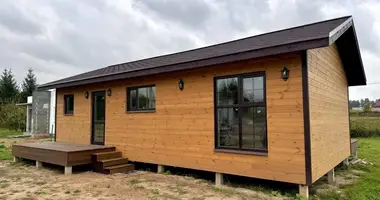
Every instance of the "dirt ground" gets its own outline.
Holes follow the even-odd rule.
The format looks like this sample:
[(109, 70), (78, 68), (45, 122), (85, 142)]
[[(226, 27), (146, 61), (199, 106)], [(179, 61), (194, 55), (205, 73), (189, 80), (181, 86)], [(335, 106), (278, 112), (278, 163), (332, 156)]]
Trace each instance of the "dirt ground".
[[(83, 170), (77, 171), (74, 170), (74, 174), (70, 176), (63, 175), (63, 168), (58, 166), (50, 166), (48, 165), (41, 169), (36, 169), (33, 163), (23, 162), (14, 163), (10, 161), (0, 161), (0, 200), (20, 200), (45, 199), (56, 200), (71, 199), (75, 200), (98, 199), (108, 200), (127, 199), (134, 199), (139, 200), (148, 199), (152, 200), (157, 199), (168, 199), (177, 200), (181, 199), (198, 200), (213, 200), (224, 199), (228, 200), (249, 199), (270, 199), (272, 200), (289, 199), (289, 197), (282, 196), (275, 192), (264, 192), (259, 190), (225, 186), (219, 187), (215, 187), (213, 182), (186, 176), (169, 175), (153, 173), (146, 171), (136, 171), (126, 174), (105, 175)], [(343, 172), (336, 175), (336, 184), (328, 185), (325, 177), (316, 183), (311, 189), (314, 193), (322, 192), (338, 188), (343, 185), (350, 184), (358, 177), (355, 174)], [(13, 143), (24, 142), (48, 141), (48, 139), (27, 139), (0, 139), (0, 143), (4, 144), (8, 149)]]
[(205, 200), (228, 199), (232, 200), (243, 199), (283, 199), (281, 198), (247, 189), (223, 187), (219, 188), (215, 188), (212, 183), (190, 177), (171, 175), (158, 174), (144, 171), (134, 171), (133, 173), (125, 174), (105, 175), (92, 172), (82, 172), (74, 174), (70, 176), (63, 176), (62, 171), (52, 168), (36, 169), (31, 165), (26, 165), (22, 162), (13, 164), (8, 161), (0, 162), (0, 199), (5, 199), (9, 200), (16, 199), (58, 199), (108, 199), (112, 200), (119, 199), (180, 199)]
[[(104, 200), (133, 199), (139, 200), (150, 199), (166, 199), (213, 200), (224, 199), (228, 200), (249, 199), (268, 199), (279, 200), (284, 198), (257, 191), (247, 189), (223, 186), (216, 188), (213, 183), (202, 179), (196, 179), (192, 177), (160, 174), (144, 171), (133, 171), (132, 173), (124, 174), (105, 175), (88, 171), (78, 171), (70, 176), (63, 175), (63, 169), (58, 166), (46, 166), (41, 169), (36, 169), (33, 163), (23, 162), (14, 163), (10, 161), (0, 161), (0, 200), (22, 200), (43, 199), (56, 200), (71, 199), (75, 200), (100, 199)], [(32, 142), (49, 141), (49, 139), (30, 139), (26, 138), (14, 139), (7, 139), (1, 138), (0, 143), (10, 148), (12, 144), (22, 142)]]

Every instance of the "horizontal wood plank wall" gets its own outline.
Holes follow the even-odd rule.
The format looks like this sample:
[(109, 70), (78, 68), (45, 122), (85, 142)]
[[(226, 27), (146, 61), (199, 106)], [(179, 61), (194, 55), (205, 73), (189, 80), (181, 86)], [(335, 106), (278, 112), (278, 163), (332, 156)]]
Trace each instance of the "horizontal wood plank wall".
[[(247, 61), (194, 70), (152, 76), (81, 87), (73, 89), (59, 90), (58, 101), (58, 112), (57, 140), (86, 143), (90, 142), (90, 98), (84, 101), (84, 92), (112, 88), (112, 97), (107, 97), (106, 114), (106, 145), (115, 145), (117, 149), (122, 151), (124, 156), (134, 161), (197, 169), (295, 183), (305, 184), (305, 169), (304, 146), (301, 59), (299, 54), (290, 54), (279, 57), (272, 57), (264, 59)], [(246, 155), (214, 152), (214, 114), (213, 77), (218, 76), (246, 73), (265, 70), (267, 85), (267, 119), (269, 152), (267, 156)], [(148, 85), (156, 84), (156, 113), (126, 113), (126, 87), (131, 86)], [(62, 116), (62, 95), (71, 92), (75, 94), (74, 116)], [(281, 69), (285, 66), (290, 70), (290, 77), (287, 82), (281, 79)], [(178, 90), (178, 83), (179, 79), (184, 79), (185, 87), (183, 91)]]
[[(80, 144), (90, 144), (91, 134), (91, 96), (87, 99), (84, 98), (84, 90), (81, 88), (76, 90), (70, 89), (59, 89), (56, 91), (57, 97), (56, 130), (58, 134), (56, 136), (56, 141), (61, 142), (68, 142)], [(74, 111), (73, 115), (64, 115), (64, 94), (74, 94)]]
[(347, 89), (348, 86), (346, 76), (335, 44), (328, 47), (308, 50), (308, 66), (309, 88), (310, 110), (311, 155), (312, 167), (312, 182), (316, 181), (350, 155), (348, 106)]

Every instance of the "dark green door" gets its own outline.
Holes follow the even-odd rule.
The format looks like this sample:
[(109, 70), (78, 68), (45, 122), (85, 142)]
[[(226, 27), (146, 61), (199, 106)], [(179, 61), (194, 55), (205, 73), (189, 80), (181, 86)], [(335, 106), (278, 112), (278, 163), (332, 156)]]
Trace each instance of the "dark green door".
[(106, 99), (105, 91), (98, 91), (92, 93), (92, 132), (91, 143), (93, 144), (104, 145), (105, 137), (105, 97)]

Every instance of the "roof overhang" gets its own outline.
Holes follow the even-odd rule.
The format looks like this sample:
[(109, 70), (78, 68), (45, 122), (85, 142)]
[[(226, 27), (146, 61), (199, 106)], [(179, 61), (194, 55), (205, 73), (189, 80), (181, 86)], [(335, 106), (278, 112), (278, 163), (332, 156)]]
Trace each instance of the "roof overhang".
[(309, 49), (323, 47), (328, 45), (328, 40), (325, 38), (319, 38), (317, 39), (284, 45), (272, 47), (245, 52), (207, 59), (194, 61), (194, 62), (181, 63), (177, 64), (154, 68), (123, 73), (116, 74), (81, 80), (64, 82), (65, 83), (54, 84), (48, 85), (48, 84), (39, 86), (38, 89), (41, 90), (45, 90), (55, 88), (57, 89), (89, 84), (118, 80), (156, 74), (179, 71), (198, 68), (210, 66), (220, 64), (233, 62), (275, 55), (292, 52), (295, 52)]
[(258, 49), (226, 55), (180, 63), (132, 71), (102, 75), (88, 78), (63, 80), (49, 83), (38, 86), (38, 90), (44, 90), (56, 88), (64, 88), (97, 83), (124, 79), (164, 73), (199, 68), (225, 63), (240, 61), (244, 60), (295, 52), (322, 47), (326, 47), (334, 43), (336, 44), (345, 70), (349, 86), (366, 85), (366, 78), (363, 66), (360, 52), (355, 30), (352, 17), (350, 17), (341, 24), (331, 31), (330, 31), (328, 35), (321, 37), (308, 38), (303, 40), (293, 41), (285, 44)]
[(355, 29), (354, 24), (352, 18), (347, 20), (347, 21), (337, 28), (331, 36), (330, 34), (330, 40), (329, 44), (333, 44), (335, 42), (336, 45), (343, 64), (349, 86), (353, 86), (366, 85), (366, 77), (360, 51)]

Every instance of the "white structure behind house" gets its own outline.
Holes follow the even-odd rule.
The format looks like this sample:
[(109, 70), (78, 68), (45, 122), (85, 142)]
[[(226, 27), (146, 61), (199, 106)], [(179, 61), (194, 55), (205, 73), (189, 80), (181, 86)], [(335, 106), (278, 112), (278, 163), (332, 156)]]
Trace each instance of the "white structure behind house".
[(55, 108), (56, 98), (56, 93), (55, 89), (45, 91), (37, 91), (33, 92), (33, 96), (29, 96), (27, 99), (27, 103), (21, 103), (16, 105), (22, 106), (26, 106), (26, 112), (27, 110), (26, 119), (26, 130), (25, 135), (40, 134), (55, 134), (55, 118), (56, 112)]
[(352, 107), (351, 109), (355, 111), (363, 111), (363, 107)]

